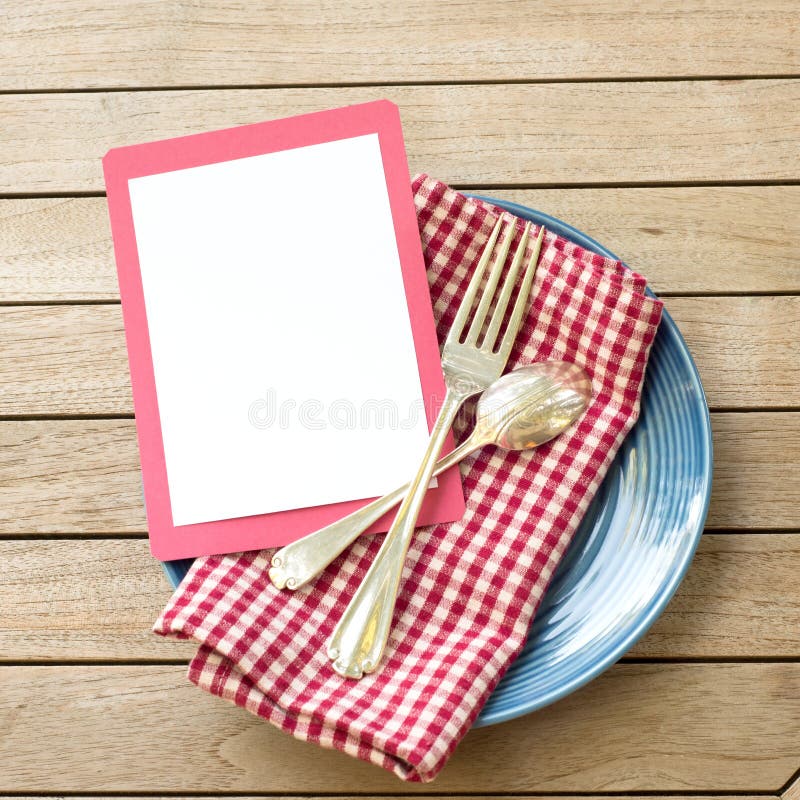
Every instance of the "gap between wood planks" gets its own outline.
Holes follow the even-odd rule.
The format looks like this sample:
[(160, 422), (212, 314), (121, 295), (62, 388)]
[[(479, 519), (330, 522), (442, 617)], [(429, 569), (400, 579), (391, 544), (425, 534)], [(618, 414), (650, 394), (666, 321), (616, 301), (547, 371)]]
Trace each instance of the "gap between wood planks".
[(712, 82), (716, 81), (739, 82), (762, 80), (790, 80), (800, 78), (800, 72), (741, 75), (733, 73), (683, 75), (590, 76), (570, 77), (460, 79), (363, 81), (272, 83), (151, 85), (63, 88), (55, 87), (31, 89), (0, 89), (0, 95), (84, 94), (129, 92), (255, 90), (296, 89), (315, 89), (319, 88), (334, 89), (423, 86), (536, 85), (603, 83)]
[[(94, 414), (90, 413), (76, 414), (0, 414), (0, 423), (7, 422), (56, 421), (68, 421), (125, 420), (134, 420), (136, 416), (132, 413), (100, 413)], [(709, 411), (718, 414), (789, 413), (800, 411), (800, 405), (739, 407), (735, 406), (721, 406), (709, 405)]]
[[(472, 182), (465, 184), (454, 182), (449, 186), (459, 191), (477, 192), (515, 190), (555, 190), (630, 189), (746, 187), (800, 186), (800, 179), (680, 180), (662, 180), (648, 179), (641, 181), (588, 181), (559, 183), (555, 182), (484, 183)], [(102, 198), (106, 196), (106, 192), (89, 190), (85, 191), (69, 191), (15, 192), (0, 192), (0, 200), (56, 199)]]
[[(0, 542), (26, 540), (33, 542), (72, 540), (100, 541), (104, 540), (146, 540), (149, 534), (145, 531), (128, 532), (120, 531), (94, 532), (89, 538), (85, 533), (77, 532), (55, 532), (36, 534), (21, 532), (0, 532)], [(768, 529), (741, 529), (709, 528), (704, 531), (704, 535), (729, 535), (770, 536), (776, 534), (800, 534), (800, 527), (784, 526), (786, 527), (773, 526)]]

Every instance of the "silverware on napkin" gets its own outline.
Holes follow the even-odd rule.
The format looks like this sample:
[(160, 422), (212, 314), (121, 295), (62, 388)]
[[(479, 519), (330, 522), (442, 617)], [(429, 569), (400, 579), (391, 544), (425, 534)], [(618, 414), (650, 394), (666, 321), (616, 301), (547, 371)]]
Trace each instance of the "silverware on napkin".
[[(327, 649), (335, 671), (345, 677), (359, 678), (377, 668), (388, 637), (405, 557), (413, 534), (420, 509), (446, 436), (459, 409), (468, 398), (482, 391), (501, 375), (506, 365), (526, 308), (545, 229), (540, 228), (533, 254), (526, 268), (504, 336), (499, 335), (524, 256), (531, 225), (526, 226), (499, 294), (497, 290), (516, 227), (509, 222), (483, 291), (479, 290), (502, 226), (502, 220), (498, 220), (486, 245), (452, 325), (442, 351), (442, 365), (446, 388), (446, 394), (420, 466), (375, 559), (334, 630)], [(489, 317), (487, 331), (481, 335), (486, 318)], [(477, 305), (469, 325), (470, 314), (477, 299)], [(494, 300), (495, 304), (490, 316), (489, 311)]]
[[(503, 375), (491, 384), (481, 396), (477, 404), (475, 426), (468, 438), (457, 448), (436, 463), (434, 476), (442, 473), (479, 448), (492, 444), (504, 450), (524, 450), (534, 448), (560, 434), (582, 414), (591, 397), (591, 382), (585, 371), (576, 364), (560, 361), (543, 361), (519, 368)], [(406, 484), (341, 519), (278, 550), (271, 559), (269, 577), (275, 588), (297, 590), (319, 574), (339, 555), (375, 522), (404, 498), (410, 487)]]

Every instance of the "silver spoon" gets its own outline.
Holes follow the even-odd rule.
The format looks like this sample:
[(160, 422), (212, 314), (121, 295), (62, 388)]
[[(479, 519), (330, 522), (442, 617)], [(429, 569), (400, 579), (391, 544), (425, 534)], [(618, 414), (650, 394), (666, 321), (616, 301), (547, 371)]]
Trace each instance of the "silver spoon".
[[(516, 369), (502, 376), (487, 388), (478, 400), (475, 427), (469, 438), (448, 455), (437, 462), (434, 475), (440, 474), (480, 447), (491, 444), (506, 450), (524, 450), (534, 448), (559, 435), (582, 414), (591, 398), (591, 381), (583, 368), (567, 362), (545, 361)], [(372, 502), (353, 513), (284, 547), (273, 555), (268, 577), (277, 588), (298, 589), (318, 574), (364, 531), (403, 499), (408, 488), (408, 484)]]

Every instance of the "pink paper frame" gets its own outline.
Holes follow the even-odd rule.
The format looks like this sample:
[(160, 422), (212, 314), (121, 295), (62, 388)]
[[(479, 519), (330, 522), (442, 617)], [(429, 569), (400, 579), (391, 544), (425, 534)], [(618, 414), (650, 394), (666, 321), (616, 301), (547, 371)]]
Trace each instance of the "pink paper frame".
[[(128, 352), (151, 549), (153, 555), (163, 560), (280, 546), (320, 528), (363, 506), (368, 500), (347, 501), (334, 504), (182, 526), (173, 525), (155, 380), (128, 183), (133, 178), (370, 134), (378, 134), (404, 282), (429, 430), (445, 393), (425, 268), (414, 207), (398, 107), (389, 101), (381, 100), (354, 106), (110, 150), (103, 161)], [(429, 491), (420, 518), (420, 524), (451, 521), (462, 517), (465, 507), (458, 469), (454, 469), (439, 477), (439, 486)], [(385, 516), (369, 532), (387, 531), (392, 515)], [(452, 439), (447, 439), (444, 452), (453, 448)]]

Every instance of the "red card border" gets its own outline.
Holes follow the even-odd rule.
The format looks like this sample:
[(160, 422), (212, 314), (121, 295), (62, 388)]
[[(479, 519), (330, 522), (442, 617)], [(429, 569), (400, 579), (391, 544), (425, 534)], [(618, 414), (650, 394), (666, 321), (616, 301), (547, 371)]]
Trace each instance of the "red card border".
[[(227, 552), (236, 552), (286, 544), (363, 506), (369, 500), (349, 501), (329, 505), (181, 526), (173, 525), (153, 365), (128, 184), (134, 178), (377, 133), (379, 141), (408, 304), (428, 423), (430, 429), (445, 391), (438, 354), (438, 348), (401, 127), (398, 107), (386, 99), (353, 106), (109, 150), (103, 161), (127, 345), (152, 555), (164, 560)], [(419, 524), (452, 521), (463, 516), (465, 505), (457, 468), (439, 477), (439, 486), (428, 493)], [(388, 515), (373, 526), (369, 532), (387, 531), (392, 515)], [(445, 453), (453, 447), (452, 437), (445, 444)]]

